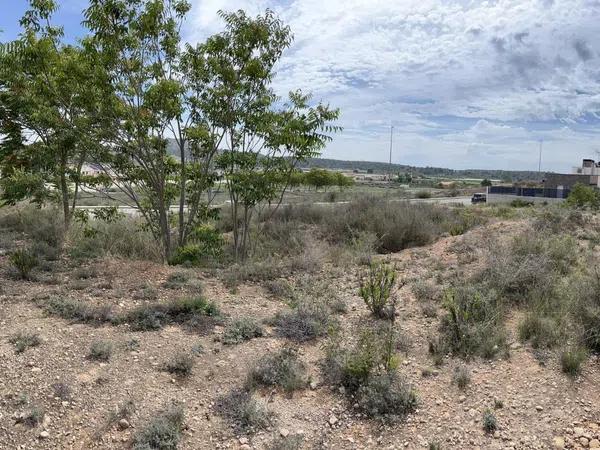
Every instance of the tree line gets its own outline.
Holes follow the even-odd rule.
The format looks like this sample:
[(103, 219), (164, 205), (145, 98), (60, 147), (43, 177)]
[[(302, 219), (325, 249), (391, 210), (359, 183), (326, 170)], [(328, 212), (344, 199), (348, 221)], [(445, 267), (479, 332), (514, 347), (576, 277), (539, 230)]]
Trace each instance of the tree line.
[[(165, 261), (195, 238), (196, 231), (215, 215), (211, 205), (217, 182), (226, 184), (233, 226), (233, 246), (236, 260), (247, 256), (250, 225), (258, 205), (266, 203), (278, 205), (288, 187), (297, 182), (299, 164), (316, 156), (339, 128), (335, 124), (340, 111), (321, 102), (312, 102), (311, 95), (298, 90), (281, 99), (272, 88), (276, 64), (294, 39), (290, 29), (271, 10), (252, 18), (243, 11), (219, 12), (225, 29), (198, 44), (182, 43), (181, 30), (191, 5), (184, 0), (90, 0), (83, 14), (83, 25), (88, 33), (75, 44), (65, 43), (63, 28), (51, 22), (59, 3), (54, 0), (30, 0), (29, 9), (20, 21), (22, 32), (17, 40), (0, 44), (0, 187), (2, 204), (12, 204), (28, 199), (40, 204), (56, 200), (62, 207), (65, 233), (73, 219), (80, 189), (90, 189), (108, 197), (115, 186), (124, 195), (127, 205), (137, 207), (147, 229), (162, 246)], [(101, 175), (87, 176), (81, 172), (86, 163), (93, 163), (101, 168)], [(176, 143), (176, 157), (167, 150), (171, 139)]]

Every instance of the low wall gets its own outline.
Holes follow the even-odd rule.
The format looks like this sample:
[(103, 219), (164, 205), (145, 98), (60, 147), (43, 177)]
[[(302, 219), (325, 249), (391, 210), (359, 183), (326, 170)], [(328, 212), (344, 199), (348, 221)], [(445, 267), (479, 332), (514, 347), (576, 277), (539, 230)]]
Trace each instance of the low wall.
[(560, 203), (566, 200), (563, 198), (535, 197), (510, 195), (494, 194), (487, 193), (487, 204), (502, 203), (509, 203), (515, 200), (521, 200), (527, 202), (539, 204), (546, 203), (550, 204), (555, 203)]

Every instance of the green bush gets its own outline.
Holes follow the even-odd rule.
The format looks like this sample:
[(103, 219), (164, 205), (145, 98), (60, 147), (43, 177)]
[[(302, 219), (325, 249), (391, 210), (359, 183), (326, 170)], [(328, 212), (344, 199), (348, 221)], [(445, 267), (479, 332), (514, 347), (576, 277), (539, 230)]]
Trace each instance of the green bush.
[(600, 208), (600, 193), (597, 188), (591, 186), (587, 186), (580, 183), (577, 183), (572, 189), (565, 203), (569, 206), (580, 208), (590, 208), (596, 210)]
[(155, 416), (148, 425), (136, 433), (133, 438), (133, 450), (176, 450), (181, 437), (181, 433), (184, 421), (184, 412), (182, 407), (177, 404), (172, 404), (164, 411)]
[(194, 230), (190, 243), (182, 247), (177, 248), (169, 262), (173, 265), (177, 265), (184, 264), (192, 266), (198, 266), (208, 260), (213, 260), (220, 257), (223, 252), (224, 240), (222, 234), (211, 225), (201, 225)]
[(22, 279), (29, 279), (32, 271), (39, 263), (37, 258), (30, 250), (26, 249), (15, 250), (9, 257), (9, 260), (12, 265), (17, 271), (19, 275)]
[(486, 409), (484, 412), (482, 422), (484, 431), (487, 433), (492, 433), (496, 431), (498, 427), (496, 418), (492, 411), (490, 409)]
[(424, 190), (420, 190), (415, 193), (415, 197), (418, 199), (429, 199), (432, 197), (432, 193), (429, 191)]
[(372, 263), (368, 271), (363, 277), (360, 284), (359, 294), (363, 299), (368, 308), (376, 318), (391, 318), (395, 312), (390, 300), (390, 298), (396, 282), (396, 273), (395, 269), (385, 264), (378, 264)]
[(491, 358), (506, 346), (506, 337), (502, 321), (503, 313), (494, 291), (483, 292), (480, 287), (468, 286), (460, 286), (455, 288), (447, 290), (445, 294), (444, 307), (448, 313), (441, 320), (439, 347), (434, 350), (440, 352), (448, 351), (454, 354), (467, 358), (471, 356), (481, 356), (485, 358)]
[(269, 356), (259, 361), (249, 373), (246, 382), (247, 389), (253, 389), (258, 386), (263, 386), (267, 387), (274, 386), (282, 388), (285, 392), (290, 393), (296, 390), (304, 388), (308, 383), (306, 375), (306, 366), (298, 357), (297, 351), (291, 348), (286, 347), (277, 353)]
[(573, 302), (573, 319), (580, 330), (580, 339), (583, 345), (591, 351), (596, 353), (600, 353), (600, 272), (595, 271), (575, 280), (572, 288)]
[(98, 306), (92, 306), (80, 301), (62, 297), (50, 297), (49, 299), (37, 301), (47, 314), (60, 317), (64, 319), (79, 323), (87, 323), (95, 325), (99, 325), (107, 323), (113, 323), (118, 321), (110, 305)]
[(263, 336), (264, 331), (260, 325), (250, 318), (241, 318), (228, 325), (221, 339), (222, 342), (227, 345), (233, 345), (248, 341), (254, 338)]

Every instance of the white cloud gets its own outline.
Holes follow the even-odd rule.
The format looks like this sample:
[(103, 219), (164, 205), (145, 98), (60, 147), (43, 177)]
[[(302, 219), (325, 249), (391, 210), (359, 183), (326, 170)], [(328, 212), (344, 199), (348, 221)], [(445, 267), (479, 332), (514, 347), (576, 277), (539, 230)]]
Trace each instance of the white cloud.
[[(405, 154), (414, 156), (414, 163), (427, 164), (435, 160), (448, 165), (482, 166), (483, 162), (467, 148), (521, 148), (524, 156), (543, 133), (529, 131), (534, 123), (545, 122), (545, 132), (562, 130), (563, 126), (587, 120), (600, 110), (600, 42), (596, 38), (600, 13), (600, 2), (593, 0), (499, 0), (495, 1), (451, 0), (196, 0), (186, 38), (200, 41), (223, 26), (215, 11), (242, 9), (254, 15), (268, 8), (275, 10), (294, 32), (295, 42), (279, 64), (276, 86), (280, 93), (299, 88), (313, 91), (315, 96), (341, 108), (344, 133), (337, 137), (324, 153), (332, 157), (386, 160), (387, 128), (392, 121), (396, 125), (398, 145), (410, 147)], [(573, 127), (569, 134), (553, 142), (565, 142), (564, 146), (548, 145), (555, 169), (571, 167), (575, 156), (590, 151), (594, 137)], [(514, 162), (518, 166), (530, 166), (529, 158), (516, 153)], [(491, 165), (505, 162), (494, 152), (485, 152)], [(458, 142), (466, 147), (449, 151), (448, 145)]]

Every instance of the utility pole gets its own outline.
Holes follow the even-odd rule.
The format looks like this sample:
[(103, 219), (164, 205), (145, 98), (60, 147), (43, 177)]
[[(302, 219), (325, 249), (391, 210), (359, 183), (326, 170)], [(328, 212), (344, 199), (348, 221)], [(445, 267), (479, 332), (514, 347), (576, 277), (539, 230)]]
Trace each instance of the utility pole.
[(540, 181), (541, 179), (541, 171), (542, 157), (542, 153), (543, 141), (544, 140), (540, 139), (539, 153), (539, 157), (538, 172), (540, 176)]
[(391, 181), (392, 171), (392, 158), (393, 138), (393, 133), (394, 127), (395, 126), (391, 125), (390, 134), (390, 141), (389, 160), (388, 177), (388, 181), (392, 182)]

